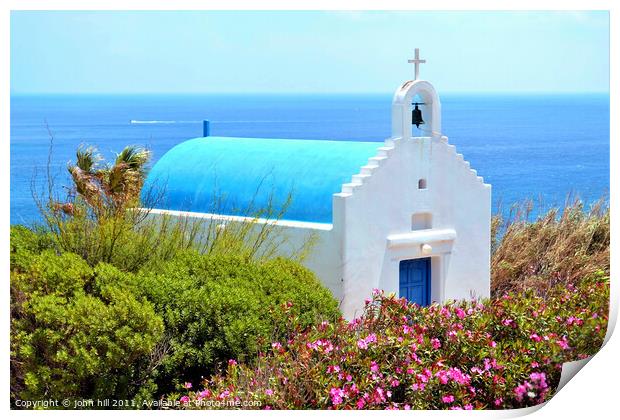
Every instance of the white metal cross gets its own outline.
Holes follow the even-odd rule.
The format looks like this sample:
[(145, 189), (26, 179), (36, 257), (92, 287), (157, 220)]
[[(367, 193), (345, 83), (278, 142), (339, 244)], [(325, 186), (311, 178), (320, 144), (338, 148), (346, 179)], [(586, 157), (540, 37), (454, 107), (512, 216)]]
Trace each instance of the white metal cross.
[(414, 63), (415, 67), (415, 76), (414, 80), (417, 80), (419, 76), (419, 65), (427, 62), (425, 61), (427, 60), (420, 59), (419, 56), (419, 48), (415, 48), (415, 55), (414, 59), (410, 59), (409, 58), (408, 63)]

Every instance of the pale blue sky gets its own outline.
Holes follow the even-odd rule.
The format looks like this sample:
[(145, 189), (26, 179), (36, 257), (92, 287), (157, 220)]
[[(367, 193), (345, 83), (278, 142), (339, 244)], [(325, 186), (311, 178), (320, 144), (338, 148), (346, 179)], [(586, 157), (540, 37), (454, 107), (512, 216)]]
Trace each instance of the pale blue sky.
[(407, 62), (416, 46), (428, 63), (421, 66), (421, 78), (432, 81), (442, 92), (607, 92), (609, 80), (609, 21), (607, 12), (218, 12), (63, 12), (39, 12), (19, 11), (11, 14), (11, 93), (184, 93), (299, 92), (318, 93), (341, 92), (392, 92), (399, 83), (412, 77), (413, 69)]

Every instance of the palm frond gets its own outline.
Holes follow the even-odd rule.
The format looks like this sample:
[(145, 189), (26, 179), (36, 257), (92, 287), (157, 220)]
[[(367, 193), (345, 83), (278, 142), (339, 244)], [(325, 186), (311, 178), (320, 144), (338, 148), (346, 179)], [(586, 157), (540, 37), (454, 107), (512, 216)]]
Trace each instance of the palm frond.
[(145, 166), (151, 157), (151, 152), (141, 147), (135, 146), (126, 146), (121, 152), (117, 154), (115, 165), (124, 164), (126, 165), (128, 169), (138, 172), (142, 174), (145, 170)]
[(95, 171), (97, 164), (102, 158), (95, 147), (91, 146), (86, 147), (80, 144), (76, 152), (76, 166), (86, 173), (92, 173)]

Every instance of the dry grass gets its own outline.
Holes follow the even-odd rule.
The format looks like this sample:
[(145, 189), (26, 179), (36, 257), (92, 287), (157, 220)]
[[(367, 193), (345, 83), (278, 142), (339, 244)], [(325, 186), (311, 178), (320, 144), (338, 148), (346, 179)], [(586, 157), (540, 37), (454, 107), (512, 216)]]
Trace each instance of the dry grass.
[(492, 223), (491, 293), (494, 298), (510, 291), (533, 289), (540, 295), (546, 295), (547, 291), (559, 283), (569, 284), (598, 271), (603, 271), (609, 275), (610, 259), (610, 212), (607, 200), (601, 199), (587, 209), (580, 200), (568, 198), (563, 210), (555, 208), (548, 211), (534, 221), (530, 221), (534, 203), (530, 201), (514, 206), (508, 217), (494, 216)]

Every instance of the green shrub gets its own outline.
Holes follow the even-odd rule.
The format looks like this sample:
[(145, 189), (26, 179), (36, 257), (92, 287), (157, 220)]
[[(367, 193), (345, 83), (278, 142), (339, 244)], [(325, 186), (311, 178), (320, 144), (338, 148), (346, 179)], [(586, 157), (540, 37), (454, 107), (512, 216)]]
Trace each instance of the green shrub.
[(134, 284), (128, 276), (110, 265), (100, 264), (93, 269), (77, 255), (68, 253), (60, 255), (49, 249), (37, 254), (31, 245), (37, 242), (28, 232), (12, 229), (11, 278), (11, 398), (34, 400), (52, 399), (131, 398), (141, 391), (144, 396), (154, 391), (148, 377), (150, 356), (163, 334), (163, 323), (151, 304), (143, 298), (138, 298), (131, 292)]
[[(203, 387), (190, 389), (180, 399), (183, 408), (219, 408), (334, 409), (361, 408), (370, 409), (499, 409), (524, 407), (542, 403), (552, 396), (559, 380), (562, 363), (584, 358), (597, 352), (602, 345), (607, 325), (609, 304), (609, 280), (601, 272), (574, 285), (557, 285), (543, 298), (531, 292), (511, 293), (494, 300), (437, 304), (422, 308), (392, 296), (384, 296), (378, 291), (367, 305), (364, 316), (351, 322), (322, 323), (307, 329), (300, 327), (285, 341), (273, 342), (271, 351), (260, 358), (256, 366), (231, 362), (225, 375), (217, 375), (204, 382)], [(261, 405), (243, 406), (248, 400)]]
[(202, 255), (194, 251), (182, 252), (166, 261), (152, 262), (136, 274), (120, 270), (110, 264), (98, 263), (93, 267), (81, 257), (72, 253), (58, 253), (46, 234), (21, 227), (11, 227), (11, 343), (12, 397), (24, 399), (59, 398), (149, 398), (174, 389), (176, 378), (196, 380), (223, 365), (231, 358), (250, 361), (274, 339), (287, 335), (282, 304), (290, 303), (299, 323), (308, 326), (321, 319), (339, 318), (338, 306), (331, 293), (319, 283), (312, 273), (298, 263), (284, 259), (257, 261), (245, 255), (221, 254)]
[(301, 325), (309, 325), (321, 319), (333, 320), (340, 316), (337, 303), (329, 291), (322, 286), (312, 273), (297, 263), (282, 259), (275, 259), (261, 262), (232, 255), (203, 255), (193, 252), (187, 252), (170, 261), (161, 263), (154, 269), (138, 273), (138, 280), (147, 296), (164, 318), (168, 343), (168, 352), (161, 366), (159, 382), (164, 389), (174, 379), (196, 381), (223, 365), (231, 358), (252, 362), (260, 351), (274, 339), (282, 339), (286, 334), (281, 306), (288, 303)]
[(17, 266), (22, 267), (26, 267), (31, 256), (41, 252), (46, 249), (52, 249), (54, 245), (53, 238), (44, 229), (36, 228), (32, 229), (21, 225), (15, 225), (10, 227), (10, 261), (11, 267)]

